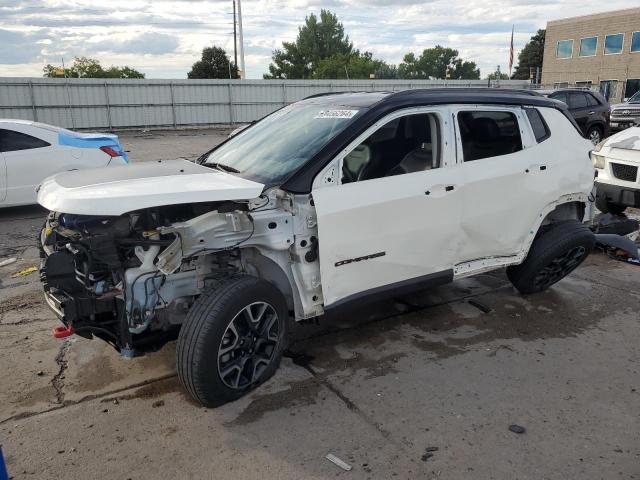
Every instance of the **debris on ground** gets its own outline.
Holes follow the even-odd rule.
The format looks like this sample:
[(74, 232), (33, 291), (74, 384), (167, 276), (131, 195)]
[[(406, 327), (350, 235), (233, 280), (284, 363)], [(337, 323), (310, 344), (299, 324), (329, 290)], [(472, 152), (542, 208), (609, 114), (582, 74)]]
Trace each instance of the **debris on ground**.
[(640, 265), (640, 252), (636, 244), (630, 239), (624, 236), (613, 234), (596, 234), (595, 236), (596, 246), (611, 258), (633, 264)]
[(24, 277), (34, 272), (38, 271), (38, 267), (32, 266), (19, 271), (11, 275), (12, 278)]
[(518, 434), (522, 434), (525, 433), (526, 429), (525, 428), (521, 426), (516, 424), (513, 424), (509, 426), (509, 430), (514, 433)]
[(165, 404), (164, 400), (158, 400), (152, 403), (152, 408), (156, 408), (164, 406)]
[(482, 311), (484, 313), (489, 313), (493, 310), (490, 307), (474, 299), (469, 299), (468, 302), (471, 305)]
[(37, 372), (36, 375), (39, 376), (43, 376), (44, 374), (45, 373), (41, 370)]
[(342, 460), (334, 455), (330, 453), (324, 457), (339, 467), (346, 471), (350, 471), (352, 468), (352, 466)]
[(597, 218), (596, 223), (594, 226), (594, 233), (601, 234), (612, 234), (625, 236), (638, 231), (640, 228), (640, 224), (637, 220), (630, 218), (623, 214), (619, 215), (613, 215), (610, 213), (606, 213)]
[(11, 257), (0, 261), (0, 267), (3, 267), (14, 263), (18, 260), (17, 259), (16, 257)]

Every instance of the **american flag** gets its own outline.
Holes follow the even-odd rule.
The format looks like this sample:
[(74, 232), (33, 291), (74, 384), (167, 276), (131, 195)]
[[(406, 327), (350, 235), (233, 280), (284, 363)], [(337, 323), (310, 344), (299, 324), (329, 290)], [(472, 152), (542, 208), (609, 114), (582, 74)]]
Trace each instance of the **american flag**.
[(512, 26), (511, 40), (510, 43), (509, 64), (508, 62), (509, 70), (509, 76), (511, 77), (513, 63), (514, 55), (514, 45), (513, 41), (514, 31), (514, 26)]

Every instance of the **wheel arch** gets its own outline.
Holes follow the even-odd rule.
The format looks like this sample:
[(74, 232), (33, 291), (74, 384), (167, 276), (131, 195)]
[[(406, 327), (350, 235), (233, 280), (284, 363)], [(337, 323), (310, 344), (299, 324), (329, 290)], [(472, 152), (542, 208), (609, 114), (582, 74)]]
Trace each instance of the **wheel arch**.
[(541, 231), (546, 227), (553, 224), (568, 220), (574, 220), (583, 221), (586, 210), (588, 199), (588, 195), (584, 193), (566, 194), (555, 201), (548, 204), (545, 207), (540, 213), (538, 218), (530, 230), (521, 255), (521, 262), (525, 259), (529, 252), (534, 240)]
[(249, 247), (242, 249), (242, 265), (246, 272), (251, 275), (265, 280), (273, 284), (284, 296), (289, 310), (293, 311), (296, 303), (293, 287), (293, 283), (282, 266), (276, 261), (262, 254), (258, 249)]

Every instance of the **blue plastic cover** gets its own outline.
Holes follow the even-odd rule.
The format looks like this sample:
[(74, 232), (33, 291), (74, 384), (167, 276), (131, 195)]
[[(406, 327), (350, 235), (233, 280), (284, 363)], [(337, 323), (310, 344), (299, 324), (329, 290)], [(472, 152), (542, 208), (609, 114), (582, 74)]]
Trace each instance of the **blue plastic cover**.
[(97, 133), (83, 133), (66, 130), (58, 133), (58, 138), (59, 144), (79, 148), (93, 148), (98, 149), (104, 146), (110, 147), (118, 153), (128, 164), (128, 156), (119, 141), (117, 135)]

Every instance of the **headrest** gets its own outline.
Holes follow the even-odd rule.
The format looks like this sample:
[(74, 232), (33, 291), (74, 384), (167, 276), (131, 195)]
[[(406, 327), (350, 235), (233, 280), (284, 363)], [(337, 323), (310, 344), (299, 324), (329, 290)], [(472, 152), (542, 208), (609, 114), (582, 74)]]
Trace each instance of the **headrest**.
[(490, 142), (499, 138), (500, 134), (500, 130), (496, 121), (490, 118), (485, 117), (481, 117), (473, 120), (471, 127), (471, 135), (474, 141), (481, 142)]

